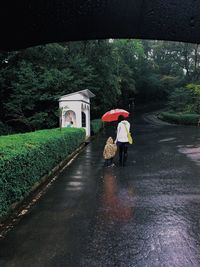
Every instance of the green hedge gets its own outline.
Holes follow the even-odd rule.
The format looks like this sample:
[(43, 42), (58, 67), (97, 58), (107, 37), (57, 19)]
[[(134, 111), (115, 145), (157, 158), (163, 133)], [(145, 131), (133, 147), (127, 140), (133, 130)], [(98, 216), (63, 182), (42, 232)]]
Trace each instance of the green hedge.
[(94, 119), (96, 120), (92, 120), (91, 123), (91, 134), (96, 134), (103, 128), (104, 124), (101, 119)]
[(8, 211), (11, 204), (21, 200), (30, 193), (31, 189), (36, 182), (40, 181), (41, 177), (49, 173), (55, 166), (69, 155), (85, 141), (85, 129), (66, 128), (61, 130), (59, 129), (44, 130), (23, 134), (19, 134), (4, 136), (0, 136), (0, 218), (7, 214)]
[(180, 113), (165, 112), (161, 112), (158, 117), (163, 120), (169, 122), (178, 124), (191, 125), (197, 125), (198, 120), (200, 119), (200, 115), (196, 114), (188, 114)]

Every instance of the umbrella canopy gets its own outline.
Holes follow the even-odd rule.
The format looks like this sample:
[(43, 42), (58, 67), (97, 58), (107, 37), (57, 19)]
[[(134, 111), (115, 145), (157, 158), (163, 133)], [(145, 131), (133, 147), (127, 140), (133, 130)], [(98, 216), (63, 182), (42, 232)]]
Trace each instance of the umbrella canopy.
[(107, 112), (102, 116), (101, 120), (105, 122), (108, 122), (117, 121), (119, 116), (121, 115), (125, 117), (128, 117), (129, 116), (129, 112), (123, 109), (114, 109), (112, 110), (111, 110)]

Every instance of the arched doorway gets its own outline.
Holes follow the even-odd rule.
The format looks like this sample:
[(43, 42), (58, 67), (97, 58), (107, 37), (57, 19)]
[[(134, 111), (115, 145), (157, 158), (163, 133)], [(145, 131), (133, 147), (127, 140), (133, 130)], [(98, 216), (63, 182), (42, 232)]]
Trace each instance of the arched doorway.
[(64, 111), (64, 127), (68, 127), (69, 126), (72, 121), (73, 123), (73, 125), (76, 126), (76, 116), (75, 112), (71, 110), (66, 110), (68, 111)]

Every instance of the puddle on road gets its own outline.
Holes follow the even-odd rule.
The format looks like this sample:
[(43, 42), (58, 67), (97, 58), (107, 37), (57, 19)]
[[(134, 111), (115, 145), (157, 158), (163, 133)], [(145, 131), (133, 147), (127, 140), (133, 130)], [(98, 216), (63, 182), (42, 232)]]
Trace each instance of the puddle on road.
[(187, 157), (198, 165), (200, 166), (200, 146), (188, 145), (184, 146), (179, 146), (178, 151), (181, 153), (186, 155)]
[(84, 186), (84, 183), (81, 181), (69, 181), (67, 184), (66, 188), (64, 189), (67, 191), (78, 191), (83, 190)]
[(168, 138), (159, 140), (159, 143), (164, 142), (173, 141), (177, 139), (174, 137), (170, 137), (172, 138)]

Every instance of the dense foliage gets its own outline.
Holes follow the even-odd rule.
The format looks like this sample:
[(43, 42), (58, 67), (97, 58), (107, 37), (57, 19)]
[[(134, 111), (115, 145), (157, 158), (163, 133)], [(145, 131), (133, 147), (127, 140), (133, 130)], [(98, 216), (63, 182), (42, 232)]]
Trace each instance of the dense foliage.
[[(58, 98), (62, 95), (87, 88), (97, 95), (92, 104), (92, 115), (95, 119), (104, 112), (113, 107), (115, 107), (122, 94), (128, 95), (135, 92), (134, 78), (131, 69), (127, 64), (120, 56), (128, 41), (119, 41), (114, 44), (105, 39), (101, 41), (95, 41), (79, 42), (63, 44), (51, 44), (30, 48), (20, 51), (0, 54), (0, 61), (1, 65), (0, 76), (0, 95), (3, 102), (1, 106), (0, 119), (7, 129), (8, 125), (18, 132), (29, 131), (46, 128), (50, 128), (58, 126)], [(136, 45), (140, 41), (130, 41), (135, 50), (132, 49), (133, 56), (141, 53), (142, 48)], [(125, 88), (124, 92), (121, 87)]]
[(41, 177), (49, 173), (49, 171), (53, 168), (77, 148), (78, 148), (80, 144), (84, 142), (85, 138), (85, 133), (84, 129), (66, 128), (61, 130), (60, 129), (42, 130), (30, 133), (22, 134), (17, 134), (6, 136), (2, 136), (0, 139), (0, 218), (7, 213), (11, 204), (22, 199), (29, 194), (33, 185), (41, 180)]
[(88, 88), (97, 96), (92, 100), (91, 113), (93, 119), (100, 117), (103, 113), (112, 108), (119, 107), (127, 108), (131, 98), (135, 99), (137, 103), (147, 103), (159, 101), (167, 101), (170, 95), (170, 104), (172, 109), (188, 112), (199, 113), (199, 95), (186, 85), (191, 84), (198, 87), (200, 83), (200, 56), (199, 45), (173, 42), (138, 40), (123, 40), (100, 40), (50, 44), (34, 47), (19, 51), (0, 53), (0, 96), (2, 103), (0, 107), (0, 133), (25, 132), (40, 129), (58, 127), (58, 98), (63, 95)]
[(171, 94), (169, 99), (170, 99), (169, 105), (173, 111), (183, 111), (187, 113), (195, 113), (200, 114), (200, 85), (196, 84), (188, 84), (184, 86), (179, 88), (176, 88), (172, 94)]

